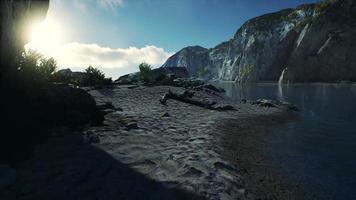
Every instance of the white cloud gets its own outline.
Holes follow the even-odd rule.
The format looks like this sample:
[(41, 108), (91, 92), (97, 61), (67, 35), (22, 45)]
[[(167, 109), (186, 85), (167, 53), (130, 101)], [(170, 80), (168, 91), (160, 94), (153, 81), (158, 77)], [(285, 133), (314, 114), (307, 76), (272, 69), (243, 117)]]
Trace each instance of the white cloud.
[(47, 57), (54, 57), (57, 61), (60, 68), (69, 68), (82, 70), (90, 65), (98, 67), (105, 72), (107, 76), (115, 78), (128, 73), (137, 72), (139, 63), (146, 62), (154, 67), (160, 67), (173, 53), (166, 52), (163, 48), (160, 48), (153, 45), (149, 45), (142, 48), (133, 47), (125, 48), (116, 48), (102, 47), (97, 44), (69, 43), (57, 47), (54, 51), (48, 52), (41, 52), (41, 49), (37, 49), (40, 53), (44, 53)]
[(115, 8), (123, 6), (123, 0), (98, 0), (100, 5), (104, 8), (109, 9), (115, 9)]
[(79, 9), (80, 10), (86, 12), (88, 9), (88, 4), (92, 3), (96, 4), (102, 8), (106, 9), (107, 10), (114, 10), (118, 8), (123, 6), (124, 4), (124, 0), (73, 0), (73, 5)]

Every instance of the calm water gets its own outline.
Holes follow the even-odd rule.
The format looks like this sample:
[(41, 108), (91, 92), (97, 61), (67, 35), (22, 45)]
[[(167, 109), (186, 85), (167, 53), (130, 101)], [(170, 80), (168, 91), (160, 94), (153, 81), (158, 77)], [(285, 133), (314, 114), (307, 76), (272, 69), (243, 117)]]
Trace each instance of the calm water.
[(226, 89), (227, 95), (239, 101), (241, 98), (252, 99), (264, 98), (284, 100), (296, 104), (302, 110), (298, 113), (299, 120), (276, 127), (272, 134), (268, 135), (269, 147), (268, 154), (284, 168), (287, 173), (292, 179), (302, 183), (302, 188), (309, 190), (316, 194), (318, 199), (356, 199), (356, 85), (324, 84), (304, 84), (286, 85), (278, 86), (278, 84), (261, 84), (246, 86), (242, 87), (232, 83), (219, 83), (219, 85)]

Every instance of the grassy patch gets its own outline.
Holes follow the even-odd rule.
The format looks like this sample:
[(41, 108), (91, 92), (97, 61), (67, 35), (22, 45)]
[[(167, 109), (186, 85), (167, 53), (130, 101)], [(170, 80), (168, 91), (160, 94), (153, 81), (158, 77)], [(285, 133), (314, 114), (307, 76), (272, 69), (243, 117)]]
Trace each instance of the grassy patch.
[(254, 67), (254, 65), (252, 64), (247, 64), (241, 69), (240, 74), (241, 79), (240, 77), (240, 79), (242, 82), (246, 82), (249, 77), (253, 71)]
[(337, 2), (339, 0), (321, 0), (323, 1), (319, 1), (316, 5), (316, 10), (318, 13), (322, 13), (326, 11), (329, 7), (330, 9), (330, 6)]

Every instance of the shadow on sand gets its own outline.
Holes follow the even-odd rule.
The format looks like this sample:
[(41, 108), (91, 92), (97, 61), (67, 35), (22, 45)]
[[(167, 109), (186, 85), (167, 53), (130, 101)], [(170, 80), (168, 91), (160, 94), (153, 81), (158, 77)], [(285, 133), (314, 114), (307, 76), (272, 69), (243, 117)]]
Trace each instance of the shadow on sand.
[(34, 199), (38, 200), (45, 199), (67, 199), (65, 200), (83, 199), (87, 200), (94, 199), (106, 200), (107, 199), (171, 199), (203, 199), (199, 196), (180, 189), (176, 182), (157, 182), (138, 172), (133, 169), (127, 164), (122, 163), (95, 145), (87, 144), (83, 144), (81, 134), (75, 134), (68, 136), (57, 136), (38, 146), (36, 152), (26, 161), (17, 166), (17, 180), (15, 185), (0, 192), (0, 199), (23, 199), (30, 200)]

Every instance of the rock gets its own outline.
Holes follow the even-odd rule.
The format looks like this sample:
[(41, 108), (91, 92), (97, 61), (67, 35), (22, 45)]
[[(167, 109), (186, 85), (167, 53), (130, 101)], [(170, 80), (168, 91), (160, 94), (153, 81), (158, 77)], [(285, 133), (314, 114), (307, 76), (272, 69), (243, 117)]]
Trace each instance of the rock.
[[(186, 68), (190, 77), (202, 77), (211, 80), (216, 79), (220, 80), (244, 82), (280, 81), (284, 83), (293, 82), (323, 82), (356, 81), (356, 72), (355, 68), (356, 58), (356, 37), (355, 14), (356, 0), (335, 1), (319, 2), (327, 6), (319, 6), (320, 3), (303, 5), (293, 9), (286, 9), (254, 18), (247, 21), (238, 29), (233, 38), (210, 49), (197, 46), (186, 47), (170, 57), (161, 67), (166, 68), (180, 66)], [(320, 7), (325, 8), (320, 11)]]
[(281, 101), (280, 104), (290, 110), (296, 111), (300, 111), (300, 110), (296, 105), (286, 102)]
[(111, 109), (115, 110), (116, 109), (112, 103), (113, 102), (97, 102), (97, 108), (101, 110), (107, 109)]
[(259, 99), (251, 103), (254, 105), (258, 105), (264, 107), (279, 107), (277, 106), (278, 102), (272, 100), (266, 99)]
[(241, 99), (240, 103), (244, 104), (248, 102), (247, 101), (246, 99)]
[(246, 196), (248, 193), (246, 189), (238, 189), (238, 192), (244, 196)]
[(87, 144), (94, 143), (99, 143), (100, 141), (100, 139), (98, 135), (92, 131), (88, 131), (84, 133), (83, 136), (83, 143)]
[(189, 88), (192, 88), (203, 85), (206, 83), (202, 80), (200, 79), (188, 78), (190, 79), (186, 78), (176, 78), (178, 79), (174, 79), (172, 83), (173, 86)]
[(235, 110), (235, 108), (233, 106), (229, 105), (216, 105), (218, 106), (213, 106), (214, 110), (223, 111)]
[(220, 93), (225, 92), (225, 90), (223, 88), (214, 86), (215, 85), (209, 84), (205, 84), (203, 87), (210, 90)]
[(135, 85), (127, 87), (129, 89), (134, 89), (140, 87), (139, 85)]
[[(38, 93), (38, 98), (37, 102), (38, 106), (42, 111), (37, 113), (40, 114), (43, 119), (43, 123), (47, 121), (49, 123), (54, 123), (58, 125), (72, 126), (76, 126), (86, 124), (97, 125), (101, 125), (103, 120), (103, 116), (100, 112), (96, 105), (94, 98), (88, 93), (84, 90), (78, 88), (74, 88), (67, 85), (58, 85), (54, 84), (47, 88), (46, 88), (45, 92)], [(51, 115), (51, 118), (46, 117)], [(106, 109), (109, 106), (105, 106)]]
[(0, 189), (2, 189), (10, 186), (14, 184), (16, 180), (17, 174), (15, 169), (13, 169), (6, 165), (0, 165)]
[(74, 83), (78, 84), (82, 83), (85, 78), (86, 74), (85, 72), (74, 72), (70, 69), (69, 68), (67, 69), (63, 69), (58, 71), (53, 74), (53, 78), (55, 82), (70, 83)]
[(166, 112), (162, 114), (161, 117), (170, 117), (171, 115), (167, 112)]
[(125, 85), (129, 84), (133, 84), (138, 83), (139, 79), (139, 74), (138, 72), (136, 73), (129, 74), (119, 77), (117, 80), (113, 81), (117, 84)]
[(268, 99), (259, 99), (250, 103), (253, 105), (258, 105), (264, 107), (272, 107), (281, 108), (294, 111), (299, 111), (299, 108), (295, 105), (287, 102), (281, 101), (272, 100)]
[(123, 111), (122, 108), (116, 107), (111, 103), (113, 102), (97, 102), (97, 105), (96, 106), (100, 111), (103, 115), (105, 115), (112, 112), (119, 111)]
[(110, 113), (115, 112), (117, 111), (113, 109), (103, 109), (105, 110), (100, 110), (100, 113), (104, 116)]
[(138, 124), (134, 122), (130, 122), (126, 124), (125, 127), (126, 130), (137, 129), (139, 129), (138, 125), (136, 125)]

